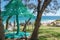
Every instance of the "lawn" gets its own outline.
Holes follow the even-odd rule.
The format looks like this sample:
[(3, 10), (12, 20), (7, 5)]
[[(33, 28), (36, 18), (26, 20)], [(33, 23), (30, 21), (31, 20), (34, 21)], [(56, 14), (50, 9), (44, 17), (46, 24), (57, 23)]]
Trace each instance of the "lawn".
[[(60, 40), (60, 27), (56, 27), (46, 26), (41, 25), (41, 27), (39, 29), (38, 35), (39, 33), (38, 38), (40, 40)], [(32, 25), (28, 25), (30, 26), (27, 26), (26, 31), (31, 33), (32, 35), (32, 32), (34, 28), (33, 29)], [(22, 30), (22, 27), (21, 28)]]
[[(38, 38), (40, 40), (60, 40), (60, 27), (56, 27), (46, 26), (41, 25), (40, 29), (39, 27)], [(32, 25), (27, 25), (26, 32), (30, 32), (32, 34), (34, 27), (34, 25), (32, 28)], [(22, 31), (23, 27), (24, 26), (20, 26), (20, 31)], [(15, 29), (15, 31), (16, 31), (16, 30)]]

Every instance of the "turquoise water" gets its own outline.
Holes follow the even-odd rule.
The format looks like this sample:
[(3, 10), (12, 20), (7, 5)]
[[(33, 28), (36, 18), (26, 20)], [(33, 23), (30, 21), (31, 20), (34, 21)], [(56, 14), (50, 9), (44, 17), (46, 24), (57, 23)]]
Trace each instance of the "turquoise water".
[[(42, 16), (41, 22), (42, 21), (53, 20), (60, 20), (60, 16)], [(25, 17), (19, 16), (19, 23), (21, 23), (26, 22), (24, 21), (29, 19), (29, 17)], [(14, 15), (9, 21), (12, 22), (14, 22), (15, 18), (16, 19)], [(33, 17), (31, 20), (31, 22), (34, 22), (36, 18), (37, 17)], [(4, 19), (3, 23), (5, 23), (7, 18), (8, 17), (4, 17)]]

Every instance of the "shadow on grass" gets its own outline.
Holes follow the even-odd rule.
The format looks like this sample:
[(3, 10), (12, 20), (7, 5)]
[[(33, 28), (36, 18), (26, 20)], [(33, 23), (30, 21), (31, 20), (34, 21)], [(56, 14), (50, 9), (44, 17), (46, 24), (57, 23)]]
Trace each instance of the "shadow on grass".
[(33, 32), (33, 30), (25, 30), (28, 32)]
[[(60, 38), (60, 32), (56, 32), (52, 30), (55, 30), (50, 28), (48, 29), (39, 29), (38, 35), (39, 33), (40, 35), (38, 39), (41, 40), (47, 40), (47, 38), (53, 37)], [(34, 30), (27, 30), (28, 32), (32, 32)], [(42, 35), (43, 34), (45, 35)]]
[[(41, 29), (39, 32), (40, 35), (42, 36), (39, 36), (39, 40), (47, 40), (47, 38), (53, 37), (60, 38), (60, 33), (58, 32), (57, 32), (50, 30), (45, 29), (47, 30), (44, 29)], [(45, 34), (43, 35), (40, 34)]]
[(55, 37), (60, 38), (60, 33), (54, 32), (53, 31), (49, 33), (51, 34), (51, 35)]
[(48, 37), (44, 36), (39, 36), (39, 40), (48, 40), (46, 38)]

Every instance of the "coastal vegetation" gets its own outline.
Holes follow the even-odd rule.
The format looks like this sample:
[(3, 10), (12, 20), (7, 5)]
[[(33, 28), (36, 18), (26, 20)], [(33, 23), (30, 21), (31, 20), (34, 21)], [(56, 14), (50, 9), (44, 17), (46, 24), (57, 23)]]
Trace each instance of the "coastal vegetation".
[[(25, 38), (25, 40), (29, 39), (28, 40), (60, 40), (60, 32), (59, 31), (60, 30), (60, 21), (59, 20), (57, 20), (53, 22), (49, 22), (49, 23), (41, 23), (42, 16), (44, 12), (45, 14), (50, 12), (50, 13), (56, 13), (56, 11), (60, 8), (58, 1), (57, 0), (43, 0), (43, 1), (42, 0), (37, 0), (37, 6), (35, 4), (31, 3), (29, 4), (30, 0), (28, 1), (28, 0), (23, 0), (23, 1), (25, 1), (25, 5), (24, 2), (22, 2), (22, 0), (12, 0), (5, 6), (5, 12), (4, 13), (0, 13), (0, 28), (1, 30), (0, 30), (0, 40), (4, 40), (5, 39), (9, 40), (8, 38), (11, 38), (10, 40), (12, 39), (12, 40), (16, 38), (17, 39), (20, 40), (22, 38), (22, 39)], [(25, 23), (21, 23), (21, 24), (19, 24), (19, 16), (29, 17), (29, 19), (27, 21), (25, 21)], [(8, 23), (11, 17), (12, 18), (12, 16), (15, 16), (16, 19), (14, 20), (14, 27), (11, 25), (11, 23), (10, 24)], [(38, 13), (36, 15), (35, 23), (33, 23), (31, 24), (31, 22), (30, 22), (31, 18), (35, 17), (34, 15), (35, 15), (35, 13)], [(8, 16), (6, 21), (6, 25), (4, 26), (4, 24), (3, 24), (3, 18), (4, 18), (4, 16)], [(12, 30), (10, 31), (10, 30), (8, 30), (8, 27), (10, 28), (11, 27)], [(29, 9), (30, 11), (33, 9), (33, 12), (29, 12)], [(29, 36), (27, 32), (29, 32), (30, 34)], [(51, 4), (53, 4), (53, 6)], [(15, 21), (17, 22), (15, 23)], [(45, 24), (44, 26), (43, 24)], [(7, 30), (7, 32), (5, 30)], [(6, 35), (4, 36), (4, 34)], [(0, 11), (1, 12), (1, 10)], [(34, 13), (32, 14), (32, 13)], [(9, 27), (9, 26), (11, 26)], [(23, 35), (21, 36), (21, 35)], [(56, 6), (57, 6), (57, 7)], [(2, 11), (3, 12), (3, 11)], [(56, 26), (56, 27), (55, 26)], [(5, 29), (6, 28), (6, 29)], [(5, 33), (4, 32), (5, 32)], [(28, 37), (27, 37), (28, 36)]]

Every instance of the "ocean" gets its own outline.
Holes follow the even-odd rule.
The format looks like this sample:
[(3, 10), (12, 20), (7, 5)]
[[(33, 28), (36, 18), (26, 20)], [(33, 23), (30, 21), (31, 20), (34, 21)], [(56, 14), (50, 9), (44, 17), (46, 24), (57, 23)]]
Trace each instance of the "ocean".
[[(60, 20), (60, 16), (42, 16), (41, 22), (45, 21), (44, 22), (55, 20)], [(25, 17), (19, 16), (18, 20), (19, 18), (19, 23), (25, 23), (25, 19), (26, 21), (31, 17)], [(13, 23), (14, 21), (15, 19), (16, 21), (16, 17), (14, 16), (8, 21)], [(31, 18), (30, 22), (35, 22), (36, 17), (32, 17), (34, 18)], [(6, 16), (2, 19), (4, 20), (3, 23), (7, 23), (6, 22), (7, 17)]]

